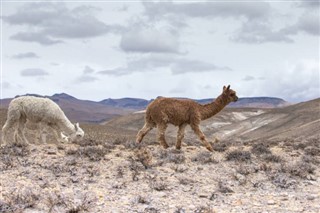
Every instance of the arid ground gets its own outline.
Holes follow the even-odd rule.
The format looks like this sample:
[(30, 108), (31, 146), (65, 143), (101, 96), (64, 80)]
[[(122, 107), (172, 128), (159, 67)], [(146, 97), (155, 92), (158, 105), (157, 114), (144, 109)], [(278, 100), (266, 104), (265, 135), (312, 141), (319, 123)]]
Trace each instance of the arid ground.
[[(0, 148), (0, 185), (1, 189), (0, 204), (0, 212), (146, 212), (290, 212), (320, 212), (320, 107), (320, 99), (279, 109), (226, 109), (215, 117), (203, 122), (201, 126), (209, 140), (220, 139), (213, 146), (215, 151), (211, 153), (206, 150), (188, 128), (181, 152), (174, 148), (176, 128), (170, 127), (167, 132), (167, 139), (171, 147), (164, 151), (155, 140), (155, 130), (151, 131), (140, 145), (135, 144), (134, 139), (138, 130), (143, 124), (143, 112), (118, 117), (103, 124), (80, 124), (86, 133), (84, 140), (78, 143), (60, 144), (51, 138), (47, 144), (39, 144), (34, 137), (34, 127), (30, 123), (27, 135), (31, 145), (10, 144)], [(0, 109), (1, 127), (4, 123), (6, 118), (6, 109)]]

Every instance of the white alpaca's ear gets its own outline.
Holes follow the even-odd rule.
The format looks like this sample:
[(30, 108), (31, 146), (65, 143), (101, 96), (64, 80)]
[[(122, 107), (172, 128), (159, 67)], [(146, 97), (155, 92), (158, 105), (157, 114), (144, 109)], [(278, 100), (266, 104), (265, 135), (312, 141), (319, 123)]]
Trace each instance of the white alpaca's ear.
[(74, 126), (76, 131), (80, 128), (79, 125), (79, 123), (75, 123)]

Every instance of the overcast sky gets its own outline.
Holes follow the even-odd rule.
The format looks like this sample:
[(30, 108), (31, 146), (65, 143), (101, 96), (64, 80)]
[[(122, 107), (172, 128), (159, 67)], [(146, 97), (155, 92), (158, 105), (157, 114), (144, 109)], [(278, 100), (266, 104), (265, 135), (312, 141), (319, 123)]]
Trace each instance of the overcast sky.
[(83, 1), (79, 2), (59, 1), (10, 2), (3, 0), (2, 5), (2, 56), (2, 76), (1, 87), (2, 98), (31, 93), (46, 95), (65, 92), (80, 99), (99, 100), (109, 98), (133, 97), (150, 99), (159, 96), (199, 98), (213, 98), (221, 93), (223, 85), (230, 84), (240, 97), (271, 96), (279, 97), (291, 102), (310, 100), (320, 96), (319, 58), (320, 40), (320, 32), (319, 1), (238, 1), (178, 2), (174, 1), (160, 2), (141, 1), (105, 2)]

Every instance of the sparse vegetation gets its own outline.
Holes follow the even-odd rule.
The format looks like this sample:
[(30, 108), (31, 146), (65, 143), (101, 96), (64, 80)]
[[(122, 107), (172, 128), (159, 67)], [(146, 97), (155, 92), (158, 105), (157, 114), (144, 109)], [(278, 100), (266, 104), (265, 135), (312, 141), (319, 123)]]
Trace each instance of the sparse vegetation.
[[(277, 203), (281, 203), (282, 207), (287, 209), (294, 208), (300, 211), (307, 209), (311, 212), (317, 212), (313, 204), (317, 201), (319, 190), (315, 186), (319, 185), (319, 141), (302, 137), (291, 139), (260, 139), (244, 141), (239, 138), (228, 139), (213, 144), (214, 153), (206, 152), (198, 141), (186, 135), (183, 151), (177, 150), (173, 147), (165, 150), (155, 144), (154, 135), (147, 136), (143, 139), (147, 142), (140, 145), (134, 142), (136, 131), (121, 129), (111, 130), (104, 125), (82, 124), (86, 133), (84, 140), (80, 142), (57, 144), (51, 136), (50, 144), (32, 144), (26, 147), (19, 144), (0, 147), (0, 172), (2, 196), (0, 200), (0, 212), (43, 212), (54, 213), (63, 212), (67, 213), (100, 212), (110, 211), (121, 212), (174, 212), (178, 213), (195, 212), (214, 212), (222, 209), (229, 212), (239, 210), (243, 207), (251, 208), (253, 203), (261, 206), (266, 211), (272, 211)], [(174, 143), (175, 138), (170, 136), (175, 129), (170, 127), (167, 138), (169, 144)], [(27, 135), (31, 143), (35, 134), (31, 128)], [(270, 195), (275, 204), (266, 205)], [(84, 192), (88, 192), (88, 199), (84, 199)], [(30, 193), (21, 190), (27, 188), (31, 189)], [(255, 196), (253, 201), (251, 194)], [(295, 195), (291, 196), (293, 190)]]
[(168, 162), (166, 163), (172, 162), (176, 164), (180, 164), (185, 162), (186, 159), (184, 155), (184, 152), (180, 150), (173, 149), (169, 149), (167, 150), (160, 150), (159, 157), (163, 162)]
[(251, 152), (254, 154), (259, 156), (263, 154), (263, 155), (267, 155), (272, 154), (269, 148), (266, 144), (267, 143), (255, 143), (257, 144), (253, 144)]
[(212, 154), (212, 153), (205, 151), (207, 152), (200, 152), (196, 154), (197, 155), (191, 158), (191, 159), (193, 162), (197, 162), (201, 164), (216, 163), (218, 163), (214, 158)]
[(9, 193), (3, 193), (2, 195), (4, 199), (2, 202), (0, 200), (0, 212), (10, 212), (14, 213), (19, 212), (23, 212), (24, 210), (25, 209), (34, 207), (37, 204), (39, 200), (39, 194), (34, 191), (31, 187), (28, 187), (24, 188), (19, 189), (19, 188), (14, 189)]
[(233, 150), (235, 151), (228, 152), (226, 155), (226, 159), (229, 161), (250, 161), (251, 159), (251, 153), (247, 151), (237, 150)]

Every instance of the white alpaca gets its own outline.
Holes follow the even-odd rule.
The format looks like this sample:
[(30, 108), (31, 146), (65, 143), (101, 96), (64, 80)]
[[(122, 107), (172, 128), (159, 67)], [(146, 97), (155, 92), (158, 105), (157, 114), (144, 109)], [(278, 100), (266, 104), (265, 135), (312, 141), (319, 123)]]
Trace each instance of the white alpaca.
[(18, 137), (22, 138), (24, 142), (28, 144), (28, 141), (25, 136), (25, 125), (27, 121), (33, 122), (38, 124), (38, 138), (42, 138), (42, 142), (45, 142), (45, 138), (42, 134), (46, 127), (50, 127), (53, 131), (56, 139), (61, 142), (68, 141), (75, 141), (81, 139), (84, 135), (84, 131), (80, 128), (78, 123), (72, 124), (58, 105), (50, 99), (30, 96), (24, 96), (13, 99), (10, 103), (8, 109), (7, 119), (5, 124), (2, 129), (2, 141), (6, 145), (8, 130), (15, 126), (14, 138), (14, 142), (18, 142)]

